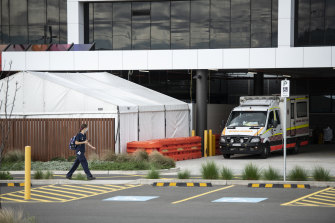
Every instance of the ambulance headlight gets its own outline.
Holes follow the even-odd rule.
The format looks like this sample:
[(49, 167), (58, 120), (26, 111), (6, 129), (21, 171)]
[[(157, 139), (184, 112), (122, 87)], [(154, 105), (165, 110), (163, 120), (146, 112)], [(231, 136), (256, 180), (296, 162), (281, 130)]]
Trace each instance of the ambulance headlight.
[(250, 142), (253, 143), (259, 143), (260, 142), (260, 138), (256, 137), (254, 138), (252, 138)]
[(220, 142), (221, 141), (222, 143), (226, 143), (226, 140), (224, 136), (221, 136)]
[(234, 143), (234, 139), (230, 139), (230, 143)]

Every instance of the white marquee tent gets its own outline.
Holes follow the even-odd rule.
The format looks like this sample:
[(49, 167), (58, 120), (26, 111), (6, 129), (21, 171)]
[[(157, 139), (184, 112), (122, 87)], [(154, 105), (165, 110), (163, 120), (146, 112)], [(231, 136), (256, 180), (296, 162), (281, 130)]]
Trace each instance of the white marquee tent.
[[(18, 118), (115, 118), (115, 130), (116, 137), (115, 153), (126, 153), (126, 142), (141, 140), (145, 140), (161, 138), (186, 137), (190, 135), (190, 114), (188, 104), (118, 77), (107, 72), (101, 73), (62, 73), (32, 72), (28, 72), (20, 72), (10, 76), (9, 87), (9, 98), (14, 96), (15, 83), (17, 82), (19, 89), (17, 92), (15, 104), (13, 112), (13, 117)], [(1, 79), (0, 84), (4, 87), (6, 84), (6, 79)], [(0, 96), (4, 99), (4, 91), (2, 91)], [(3, 107), (0, 112), (0, 116), (4, 114)]]

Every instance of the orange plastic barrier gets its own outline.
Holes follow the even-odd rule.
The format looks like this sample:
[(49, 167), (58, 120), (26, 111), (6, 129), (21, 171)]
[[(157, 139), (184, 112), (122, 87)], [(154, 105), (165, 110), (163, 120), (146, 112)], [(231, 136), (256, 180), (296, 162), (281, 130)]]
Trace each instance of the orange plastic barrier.
[(193, 159), (202, 157), (201, 150), (201, 137), (195, 136), (193, 137), (183, 137), (179, 138), (161, 139), (152, 140), (144, 141), (136, 141), (127, 143), (127, 152), (131, 154), (132, 153), (139, 149), (144, 149), (149, 155), (153, 151), (157, 151), (161, 153), (166, 156), (170, 157), (177, 161), (182, 160)]

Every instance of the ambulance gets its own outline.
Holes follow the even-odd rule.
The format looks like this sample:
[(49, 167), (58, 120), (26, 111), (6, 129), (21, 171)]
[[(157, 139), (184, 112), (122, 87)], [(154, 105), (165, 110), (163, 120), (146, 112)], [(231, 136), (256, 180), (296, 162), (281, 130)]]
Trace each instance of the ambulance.
[[(233, 109), (223, 130), (220, 139), (220, 148), (224, 158), (228, 159), (235, 154), (259, 154), (262, 158), (266, 158), (270, 156), (271, 152), (283, 150), (283, 118), (286, 114), (287, 151), (293, 153), (298, 153), (300, 147), (308, 145), (309, 131), (309, 100), (308, 96), (292, 96), (287, 98), (283, 98), (279, 96), (244, 96), (240, 98), (240, 105)], [(287, 111), (284, 111), (284, 103), (286, 103)]]

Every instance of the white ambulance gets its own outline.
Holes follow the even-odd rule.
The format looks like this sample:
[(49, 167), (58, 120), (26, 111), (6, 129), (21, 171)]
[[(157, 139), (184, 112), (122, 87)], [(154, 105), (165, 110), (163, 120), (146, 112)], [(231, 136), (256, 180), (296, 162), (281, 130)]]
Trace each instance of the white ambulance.
[[(283, 133), (282, 126), (284, 114), (287, 118), (287, 150), (293, 153), (298, 153), (299, 147), (308, 145), (309, 129), (309, 100), (308, 96), (292, 96), (286, 99), (279, 96), (244, 96), (240, 98), (240, 105), (232, 110), (225, 127), (221, 135), (220, 142), (220, 148), (224, 157), (228, 159), (235, 154), (259, 154), (263, 158), (269, 157), (271, 152), (283, 149)], [(284, 111), (284, 103), (287, 102), (287, 112)]]

